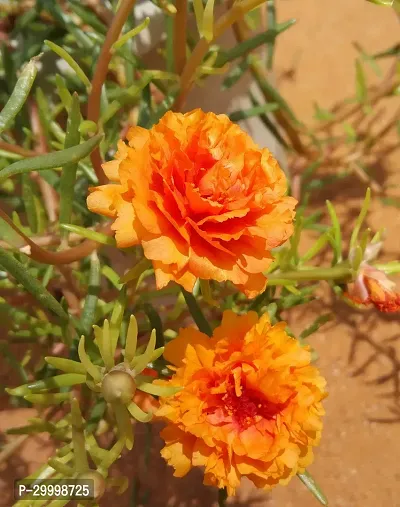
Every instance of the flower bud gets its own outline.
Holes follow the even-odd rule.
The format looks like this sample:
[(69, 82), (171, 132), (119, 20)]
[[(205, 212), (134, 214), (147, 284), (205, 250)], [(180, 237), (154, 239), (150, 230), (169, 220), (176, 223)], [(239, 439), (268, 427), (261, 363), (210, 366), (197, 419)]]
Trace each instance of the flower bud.
[(78, 481), (84, 481), (93, 480), (94, 486), (93, 494), (95, 501), (101, 498), (105, 492), (106, 486), (104, 477), (96, 470), (89, 470), (78, 475)]
[(128, 372), (119, 370), (111, 370), (104, 378), (102, 384), (102, 390), (105, 400), (110, 403), (120, 401), (125, 404), (131, 403), (136, 390), (136, 385), (134, 379)]

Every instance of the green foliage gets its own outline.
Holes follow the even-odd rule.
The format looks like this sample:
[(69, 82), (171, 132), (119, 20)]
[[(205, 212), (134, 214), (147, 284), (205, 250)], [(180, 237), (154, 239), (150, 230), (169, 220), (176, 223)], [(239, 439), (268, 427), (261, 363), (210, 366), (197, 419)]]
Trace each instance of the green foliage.
[(22, 263), (17, 260), (11, 253), (0, 247), (0, 266), (4, 269), (19, 283), (23, 286), (25, 290), (31, 294), (40, 304), (58, 316), (61, 320), (68, 320), (68, 317), (60, 305), (56, 300), (25, 268)]
[(393, 6), (393, 4), (394, 0), (366, 0), (368, 1), (375, 4), (382, 6)]
[(16, 85), (13, 90), (12, 94), (0, 113), (0, 133), (9, 127), (15, 117), (21, 109), (25, 102), (29, 94), (37, 73), (36, 61), (38, 57), (35, 57), (26, 65), (21, 74)]
[(87, 157), (91, 152), (100, 142), (103, 136), (102, 134), (99, 134), (94, 137), (77, 146), (72, 147), (53, 153), (42, 155), (29, 159), (22, 160), (14, 163), (0, 171), (0, 183), (4, 182), (11, 177), (22, 174), (34, 171), (42, 171), (46, 169), (51, 169), (58, 168), (67, 164), (73, 164)]
[[(134, 38), (153, 25), (149, 17), (138, 25), (127, 1), (104, 3), (102, 12), (76, 0), (61, 2), (37, 0), (32, 10), (16, 4), (17, 11), (3, 14), (16, 19), (0, 48), (0, 196), (4, 210), (0, 208), (0, 288), (10, 295), (10, 302), (0, 297), (0, 315), (7, 319), (7, 334), (0, 342), (0, 350), (8, 365), (15, 370), (22, 385), (5, 388), (13, 404), (63, 408), (64, 416), (56, 421), (53, 415), (31, 418), (24, 426), (9, 430), (9, 434), (30, 435), (45, 432), (62, 444), (50, 461), (32, 475), (40, 481), (46, 477), (61, 478), (94, 474), (102, 487), (113, 486), (108, 470), (126, 448), (131, 449), (134, 443), (133, 420), (146, 425), (152, 416), (133, 401), (134, 388), (155, 397), (173, 395), (180, 389), (157, 384), (144, 370), (151, 368), (162, 380), (172, 373), (162, 355), (165, 346), (189, 319), (208, 337), (221, 322), (222, 311), (268, 313), (273, 325), (286, 319), (291, 309), (314, 301), (321, 281), (328, 282), (334, 295), (346, 302), (344, 287), (354, 281), (365, 263), (374, 240), (364, 226), (372, 195), (369, 189), (348, 243), (332, 201), (326, 201), (326, 210), (308, 211), (312, 196), (368, 166), (377, 139), (358, 127), (374, 113), (380, 98), (391, 101), (399, 87), (398, 77), (382, 76), (377, 60), (398, 58), (400, 45), (370, 55), (357, 46), (354, 94), (333, 111), (315, 103), (316, 126), (304, 124), (271, 79), (277, 38), (295, 23), (294, 19), (277, 24), (275, 1), (244, 0), (216, 20), (214, 0), (189, 2), (189, 11), (194, 13), (200, 38), (184, 26), (175, 31), (176, 5), (161, 0), (157, 2), (163, 14), (168, 38), (160, 52), (165, 58), (164, 70), (148, 68), (137, 53)], [(174, 284), (157, 291), (153, 266), (139, 246), (116, 250), (116, 242), (108, 222), (87, 210), (86, 200), (90, 187), (103, 183), (101, 163), (112, 158), (129, 123), (150, 129), (170, 108), (179, 109), (192, 86), (207, 85), (207, 75), (225, 73), (221, 92), (235, 86), (243, 76), (250, 73), (262, 99), (249, 91), (251, 107), (229, 113), (231, 121), (238, 122), (257, 117), (285, 151), (292, 154), (296, 162), (288, 165), (289, 187), (299, 201), (295, 230), (289, 242), (273, 251), (274, 259), (266, 273), (269, 285), (252, 301), (225, 282), (198, 280), (192, 294)], [(334, 317), (329, 310), (308, 323), (298, 337), (301, 343), (313, 343), (313, 334)], [(214, 41), (220, 30), (235, 23), (236, 44), (223, 50)], [(298, 477), (324, 506), (328, 501), (306, 470)], [(367, 64), (386, 87), (377, 99), (366, 77)], [(176, 32), (187, 52), (183, 71), (176, 70)], [(388, 275), (400, 272), (398, 260), (379, 265), (375, 255), (370, 264)], [(102, 448), (95, 438), (103, 431), (109, 432), (109, 448)], [(22, 360), (13, 352), (13, 345), (24, 343), (28, 347)], [(343, 145), (348, 150), (341, 160), (328, 160)], [(398, 198), (381, 196), (383, 204), (399, 207)], [(46, 350), (44, 359), (32, 360), (34, 347)], [(135, 482), (134, 497), (141, 500), (145, 495)], [(268, 30), (260, 26), (264, 7), (268, 20)], [(301, 240), (312, 235), (313, 243), (305, 249)], [(325, 173), (327, 160), (340, 169)], [(225, 504), (226, 491), (219, 491), (219, 504)], [(330, 254), (329, 265), (321, 262), (321, 254)], [(119, 493), (127, 487), (127, 480), (120, 478)], [(246, 26), (263, 29), (258, 33), (246, 32)], [(330, 134), (331, 126), (339, 126), (339, 135)], [(363, 182), (374, 183), (363, 169)], [(150, 442), (148, 438), (145, 460), (148, 465)], [(73, 396), (79, 390), (82, 404)], [(394, 3), (375, 0), (380, 5)], [(375, 244), (382, 240), (379, 232)]]
[(322, 505), (326, 506), (328, 505), (328, 501), (327, 499), (321, 490), (312, 477), (308, 472), (303, 472), (305, 473), (299, 473), (298, 476), (303, 483), (312, 493), (316, 498)]

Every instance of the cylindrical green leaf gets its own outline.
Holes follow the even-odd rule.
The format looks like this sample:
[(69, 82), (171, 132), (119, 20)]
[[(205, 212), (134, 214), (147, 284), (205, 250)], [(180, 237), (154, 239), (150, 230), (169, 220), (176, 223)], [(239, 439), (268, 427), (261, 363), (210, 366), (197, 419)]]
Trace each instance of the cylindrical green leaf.
[(354, 248), (356, 244), (360, 230), (369, 209), (371, 197), (371, 192), (370, 188), (367, 188), (366, 195), (358, 217), (355, 223), (351, 237), (350, 242), (350, 250)]
[[(279, 130), (273, 121), (265, 113), (259, 114), (259, 118), (263, 124), (264, 124), (268, 131), (270, 131), (281, 146), (287, 149), (289, 148), (288, 144), (282, 136)], [(250, 91), (249, 95), (252, 105), (255, 106), (260, 107), (261, 105), (256, 98), (254, 94)], [(250, 61), (250, 55), (246, 60)]]
[(51, 500), (50, 503), (47, 504), (47, 507), (63, 507), (67, 505), (70, 501), (69, 499), (65, 500), (66, 499), (58, 499), (56, 500)]
[(7, 388), (6, 390), (8, 394), (15, 396), (24, 396), (28, 394), (39, 392), (62, 387), (69, 387), (75, 385), (83, 384), (86, 379), (86, 375), (76, 374), (72, 374), (68, 373), (49, 378), (42, 380), (38, 380), (34, 382), (27, 384), (22, 385), (16, 388)]
[(38, 221), (37, 211), (34, 200), (35, 194), (35, 182), (30, 179), (28, 174), (24, 174), (21, 178), (22, 178), (22, 198), (24, 203), (26, 215), (29, 227), (34, 235), (38, 233)]
[(48, 465), (50, 466), (59, 473), (60, 473), (65, 476), (68, 477), (72, 476), (74, 472), (74, 469), (54, 458), (52, 458), (48, 460)]
[(111, 341), (110, 327), (108, 319), (105, 319), (103, 325), (103, 352), (102, 356), (107, 370), (111, 370), (115, 365), (114, 356), (115, 351), (112, 350)]
[(64, 107), (67, 111), (70, 109), (72, 100), (72, 96), (68, 89), (64, 79), (61, 75), (57, 74), (56, 73), (55, 80), (58, 94)]
[(121, 47), (132, 38), (139, 34), (142, 31), (148, 26), (150, 22), (150, 18), (146, 17), (143, 22), (131, 30), (126, 33), (117, 40), (112, 46), (112, 51), (114, 51)]
[(145, 303), (141, 305), (150, 323), (150, 328), (155, 330), (156, 334), (156, 341), (155, 348), (163, 347), (165, 343), (163, 332), (163, 327), (162, 320), (160, 316), (154, 307), (149, 303)]
[(76, 61), (62, 48), (56, 44), (48, 40), (45, 40), (44, 43), (53, 51), (59, 56), (67, 62), (69, 66), (73, 69), (78, 77), (86, 87), (89, 91), (91, 89), (91, 85), (90, 81), (84, 72)]
[(390, 262), (383, 264), (374, 264), (374, 267), (382, 271), (387, 275), (396, 274), (400, 273), (400, 262), (398, 261), (390, 261)]
[(393, 6), (393, 4), (394, 0), (366, 0), (368, 1), (375, 4), (382, 6)]
[[(52, 120), (50, 108), (48, 99), (43, 91), (41, 87), (37, 87), (35, 92), (35, 96), (38, 108), (38, 114), (43, 134), (47, 144), (50, 142), (51, 134), (51, 126)], [(61, 128), (58, 126), (59, 130)]]
[[(68, 223), (71, 219), (72, 204), (74, 199), (75, 184), (78, 162), (75, 161), (67, 164), (63, 167), (60, 180), (60, 210), (59, 219), (60, 223)], [(69, 113), (64, 148), (67, 149), (79, 145), (80, 139), (79, 124), (80, 126), (80, 105), (78, 95), (74, 93), (71, 103)], [(67, 236), (67, 231), (63, 230), (61, 232), (62, 237)]]
[(120, 333), (120, 329), (122, 322), (127, 301), (126, 287), (123, 287), (119, 294), (118, 298), (115, 302), (110, 321), (110, 344), (109, 348), (111, 357), (114, 357), (117, 346), (118, 340)]
[(131, 363), (131, 366), (135, 369), (135, 373), (139, 375), (151, 360), (153, 354), (155, 350), (156, 334), (155, 329), (151, 333), (150, 338), (145, 351), (142, 355), (135, 357)]
[(107, 31), (106, 26), (98, 16), (89, 7), (85, 8), (85, 4), (89, 6), (89, 2), (84, 2), (82, 7), (80, 0), (69, 0), (69, 8), (77, 14), (85, 24), (93, 27), (95, 31), (101, 34), (105, 35)]
[(222, 84), (221, 89), (224, 91), (230, 88), (239, 81), (240, 78), (244, 75), (247, 70), (249, 66), (248, 58), (244, 58), (239, 64), (234, 66), (228, 71), (224, 80)]
[(122, 283), (126, 283), (135, 280), (137, 280), (143, 272), (151, 266), (151, 261), (145, 258), (143, 258), (131, 269), (124, 275), (121, 277), (120, 282)]
[[(77, 234), (87, 239), (95, 241), (99, 243), (114, 246), (116, 245), (115, 239), (112, 237), (105, 234), (68, 223), (60, 223), (60, 227), (62, 229), (69, 232)], [(61, 222), (61, 213), (60, 215), (60, 222)]]
[(107, 457), (102, 461), (101, 466), (98, 467), (98, 470), (101, 474), (103, 471), (107, 472), (113, 462), (117, 460), (121, 455), (121, 453), (125, 445), (125, 443), (124, 439), (120, 438), (117, 441), (114, 445), (108, 452), (107, 450)]
[(225, 53), (223, 53), (218, 57), (215, 66), (221, 67), (235, 59), (242, 57), (264, 44), (269, 43), (273, 43), (278, 35), (286, 30), (297, 21), (294, 19), (290, 19), (274, 28), (270, 28), (265, 32), (258, 34), (251, 38), (237, 45)]
[(71, 373), (63, 374), (42, 380), (36, 381), (27, 385), (28, 389), (33, 393), (53, 389), (64, 387), (70, 387), (76, 385), (83, 384), (86, 379), (86, 375)]
[(246, 110), (241, 110), (235, 111), (229, 114), (230, 121), (237, 122), (246, 119), (261, 115), (262, 114), (267, 114), (280, 108), (279, 107), (278, 104), (268, 103), (263, 105), (254, 107)]
[(175, 386), (162, 386), (147, 382), (140, 382), (142, 383), (137, 382), (137, 388), (142, 391), (149, 394), (157, 396), (161, 396), (163, 397), (170, 396), (178, 392), (183, 388)]
[(36, 57), (31, 59), (29, 63), (24, 68), (11, 95), (6, 104), (0, 113), (0, 133), (6, 129), (12, 122), (15, 117), (21, 109), (28, 96), (37, 73), (37, 69), (36, 62), (38, 57)]
[(125, 360), (129, 363), (134, 359), (136, 351), (137, 345), (138, 326), (136, 318), (132, 315), (131, 315), (128, 329), (125, 347)]
[(27, 159), (21, 160), (12, 164), (4, 169), (0, 171), (0, 184), (12, 176), (32, 171), (39, 171), (47, 169), (51, 169), (64, 166), (65, 164), (79, 161), (89, 155), (100, 142), (103, 138), (103, 134), (99, 134), (81, 144), (67, 149), (52, 153), (50, 153)]
[(328, 500), (314, 480), (312, 476), (306, 471), (303, 472), (305, 473), (298, 473), (297, 475), (302, 482), (322, 505), (327, 506), (328, 504)]
[(325, 314), (316, 318), (312, 325), (311, 325), (307, 328), (299, 335), (299, 339), (302, 340), (306, 339), (309, 336), (318, 331), (320, 327), (326, 323), (334, 318), (334, 314)]
[(149, 364), (150, 364), (157, 360), (163, 354), (165, 347), (160, 347), (156, 349), (155, 349), (153, 353), (150, 358)]
[(204, 12), (204, 8), (202, 0), (193, 0), (193, 6), (195, 14), (196, 22), (198, 30), (200, 37), (202, 34), (202, 29)]
[(59, 303), (43, 286), (38, 279), (31, 275), (27, 269), (18, 261), (15, 258), (11, 253), (0, 247), (0, 265), (21, 284), (23, 285), (26, 291), (33, 295), (40, 304), (60, 317), (63, 321), (67, 321), (69, 318)]
[(152, 413), (147, 413), (140, 409), (136, 404), (132, 402), (128, 407), (129, 412), (134, 418), (143, 423), (145, 423), (149, 422), (152, 418)]
[(335, 259), (335, 263), (341, 262), (342, 258), (342, 237), (340, 223), (337, 216), (336, 212), (331, 202), (327, 199), (326, 203), (331, 220), (333, 228), (334, 246)]
[(89, 282), (88, 292), (85, 301), (81, 318), (81, 322), (83, 333), (87, 336), (89, 335), (95, 320), (95, 315), (100, 287), (101, 276), (100, 265), (96, 250), (91, 255), (91, 262)]
[(35, 394), (28, 394), (24, 396), (25, 400), (26, 400), (34, 404), (45, 405), (53, 405), (61, 403), (69, 400), (70, 396), (70, 392), (65, 392), (61, 393), (57, 393)]
[(260, 89), (266, 96), (270, 98), (269, 100), (273, 102), (278, 104), (282, 110), (286, 111), (292, 121), (298, 124), (300, 124), (293, 111), (290, 107), (286, 101), (279, 92), (264, 76), (263, 67), (256, 55), (252, 54), (248, 57), (254, 67), (260, 71), (255, 77), (258, 85)]
[(0, 343), (0, 351), (3, 356), (16, 371), (20, 375), (22, 382), (28, 382), (28, 376), (22, 363), (12, 352), (10, 349), (8, 342)]
[(365, 75), (363, 67), (361, 62), (359, 58), (357, 58), (355, 63), (356, 65), (356, 98), (359, 103), (365, 103), (367, 99), (367, 87)]
[(198, 327), (200, 331), (206, 334), (211, 337), (213, 333), (212, 329), (209, 323), (205, 317), (202, 311), (197, 302), (196, 298), (189, 292), (182, 288), (182, 292), (189, 310), (191, 314), (193, 319)]
[(96, 383), (100, 382), (101, 376), (100, 369), (92, 363), (90, 359), (85, 350), (85, 338), (86, 337), (82, 336), (79, 343), (78, 350), (79, 357), (87, 372), (89, 373)]
[(76, 472), (81, 473), (89, 470), (89, 467), (85, 442), (85, 439), (83, 431), (83, 422), (78, 400), (74, 398), (71, 403), (72, 427), (72, 438), (74, 453), (74, 463)]
[(211, 42), (214, 37), (213, 28), (214, 30), (214, 0), (207, 0), (205, 8), (204, 7), (201, 29), (202, 35), (207, 41)]
[(123, 439), (128, 450), (130, 450), (133, 448), (134, 438), (132, 426), (127, 408), (120, 403), (114, 403), (113, 408), (117, 424), (119, 437)]
[(327, 232), (320, 236), (315, 242), (312, 246), (300, 259), (301, 263), (307, 262), (310, 260), (321, 251), (321, 249), (325, 247), (325, 246), (328, 242), (330, 231), (327, 231)]
[(76, 373), (86, 375), (86, 371), (84, 366), (80, 362), (74, 361), (70, 359), (58, 357), (44, 357), (45, 361), (49, 364), (55, 368), (68, 373)]

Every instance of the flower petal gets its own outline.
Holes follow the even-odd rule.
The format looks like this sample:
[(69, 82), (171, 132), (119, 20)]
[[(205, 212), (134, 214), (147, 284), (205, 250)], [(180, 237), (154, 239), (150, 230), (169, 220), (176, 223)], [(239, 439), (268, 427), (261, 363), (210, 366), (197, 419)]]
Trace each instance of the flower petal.
[(204, 356), (202, 363), (206, 366), (211, 366), (212, 362), (209, 358), (215, 356), (211, 352), (207, 353), (210, 338), (206, 335), (195, 329), (181, 329), (178, 337), (168, 342), (164, 350), (164, 358), (168, 361), (177, 366), (181, 366), (186, 353), (186, 348), (189, 344), (194, 347), (200, 356)]
[(120, 185), (104, 185), (102, 186), (94, 187), (89, 189), (90, 193), (87, 199), (87, 205), (90, 210), (96, 213), (110, 217), (115, 217), (117, 214), (117, 209), (123, 201), (121, 195), (125, 189)]
[(159, 261), (153, 261), (153, 266), (155, 271), (156, 283), (157, 289), (159, 290), (166, 286), (172, 281), (173, 281), (179, 284), (189, 292), (192, 292), (197, 278), (190, 270), (184, 268), (180, 271), (176, 265), (166, 264)]
[(139, 244), (139, 235), (142, 228), (138, 221), (133, 208), (130, 202), (124, 202), (119, 205), (117, 213), (117, 218), (111, 228), (116, 232), (115, 237), (117, 244), (119, 248), (127, 248)]

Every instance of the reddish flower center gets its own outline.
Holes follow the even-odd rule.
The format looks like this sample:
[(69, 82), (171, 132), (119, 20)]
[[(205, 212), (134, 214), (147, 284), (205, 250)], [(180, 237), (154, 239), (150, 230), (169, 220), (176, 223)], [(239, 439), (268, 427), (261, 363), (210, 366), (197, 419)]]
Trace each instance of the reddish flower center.
[(261, 419), (271, 420), (276, 418), (277, 414), (281, 412), (288, 404), (289, 400), (284, 403), (275, 403), (264, 397), (261, 393), (243, 386), (241, 394), (238, 397), (233, 384), (228, 390), (228, 392), (222, 396), (222, 403), (227, 414), (233, 417), (234, 421), (238, 424), (240, 429), (242, 430), (252, 425), (257, 419)]

